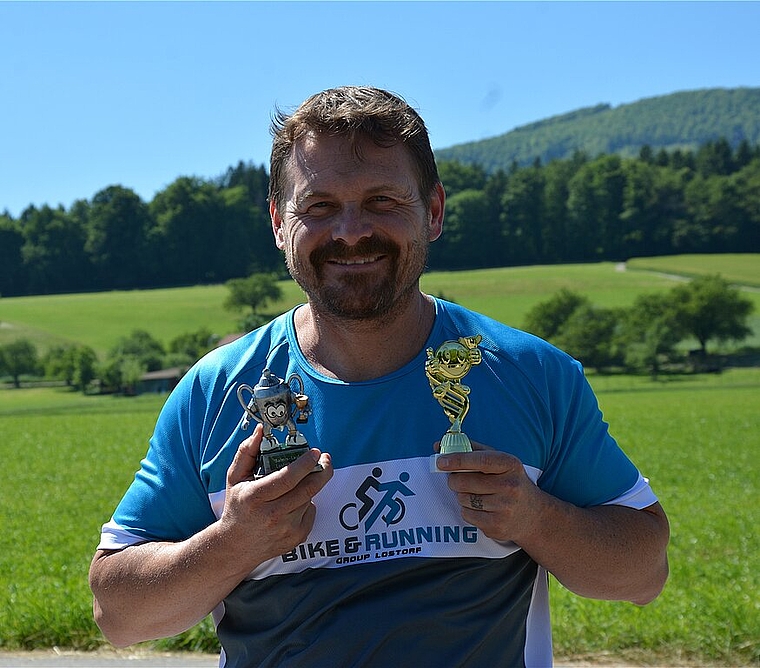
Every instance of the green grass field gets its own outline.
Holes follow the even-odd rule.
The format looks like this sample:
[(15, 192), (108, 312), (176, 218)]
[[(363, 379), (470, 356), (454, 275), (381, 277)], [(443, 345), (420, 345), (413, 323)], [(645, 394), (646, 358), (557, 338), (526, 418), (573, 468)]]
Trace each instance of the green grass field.
[(629, 269), (636, 270), (671, 273), (689, 277), (693, 277), (708, 273), (719, 273), (729, 282), (756, 287), (760, 287), (760, 258), (755, 254), (723, 254), (714, 256), (694, 255), (684, 255), (668, 257), (637, 258), (630, 260), (627, 264)]
[[(671, 519), (671, 578), (661, 597), (647, 607), (580, 599), (552, 582), (552, 608), (557, 656), (592, 657), (641, 665), (760, 665), (760, 500), (760, 435), (760, 369), (732, 369), (717, 375), (665, 377), (657, 382), (634, 376), (591, 376), (591, 380), (614, 435), (652, 483)], [(129, 398), (104, 396), (90, 397), (50, 387), (0, 391), (0, 454), (3, 464), (0, 510), (0, 649), (59, 647), (92, 649), (103, 642), (91, 618), (87, 571), (100, 528), (127, 487), (144, 452), (163, 397), (152, 395)], [(37, 331), (40, 341), (77, 339), (105, 351), (120, 334), (148, 318), (151, 332), (166, 341), (182, 331), (233, 324), (234, 318), (213, 303), (223, 300), (223, 287), (128, 293), (0, 300), (0, 319), (23, 331)], [(564, 286), (587, 293), (597, 304), (629, 304), (641, 290), (667, 289), (673, 281), (644, 271), (616, 271), (615, 266), (602, 264), (426, 275), (424, 288), (490, 314), (518, 325), (529, 306)], [(208, 622), (162, 647), (213, 648), (213, 634)], [(301, 301), (295, 287), (280, 306)]]
[[(42, 352), (57, 343), (74, 342), (90, 345), (102, 359), (118, 339), (136, 328), (145, 329), (166, 346), (175, 336), (205, 327), (221, 336), (236, 331), (236, 315), (222, 308), (228, 290), (222, 285), (142, 291), (119, 291), (90, 294), (0, 298), (0, 345), (24, 337), (33, 341)], [(751, 286), (759, 282), (760, 254), (741, 255), (678, 256), (671, 258), (631, 260), (628, 265), (632, 270), (622, 271), (613, 263), (520, 267), (459, 272), (433, 272), (423, 276), (422, 284), (425, 291), (447, 297), (513, 326), (520, 326), (527, 312), (537, 303), (546, 299), (563, 287), (586, 294), (598, 307), (630, 306), (640, 292), (668, 290), (677, 283), (663, 273), (676, 274), (682, 269), (687, 273), (721, 273), (736, 282)], [(272, 313), (279, 313), (305, 300), (302, 291), (291, 281), (282, 281), (283, 299), (266, 309)], [(746, 293), (755, 301), (756, 307), (751, 325), (760, 336), (760, 293), (753, 291)], [(654, 263), (649, 271), (639, 267), (639, 263)]]

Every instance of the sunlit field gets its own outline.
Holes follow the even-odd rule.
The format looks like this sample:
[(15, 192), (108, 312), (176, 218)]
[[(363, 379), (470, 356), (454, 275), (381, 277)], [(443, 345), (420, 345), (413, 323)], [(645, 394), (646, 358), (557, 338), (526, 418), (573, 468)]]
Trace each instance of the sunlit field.
[[(552, 581), (552, 609), (556, 654), (560, 657), (585, 658), (636, 665), (682, 665), (747, 666), (760, 664), (760, 494), (760, 410), (760, 368), (741, 368), (708, 375), (664, 376), (657, 381), (635, 376), (589, 376), (614, 435), (651, 482), (671, 519), (671, 578), (661, 597), (647, 607), (580, 599)], [(19, 390), (0, 390), (0, 456), (3, 466), (0, 496), (0, 648), (95, 648), (105, 643), (92, 620), (87, 571), (101, 528), (130, 482), (144, 452), (164, 396), (146, 395), (136, 397), (86, 396), (60, 388), (23, 387)], [(235, 316), (220, 307), (226, 292), (223, 286), (127, 293), (0, 299), (0, 343), (31, 333), (42, 346), (57, 340), (87, 343), (103, 355), (118, 338), (135, 328), (145, 329), (164, 342), (181, 333), (205, 327), (221, 335), (234, 330)], [(669, 289), (674, 279), (647, 271), (599, 264), (430, 274), (424, 277), (424, 288), (518, 326), (529, 308), (562, 287), (579, 290), (601, 305), (627, 305), (642, 291)], [(207, 621), (186, 634), (158, 645), (162, 648), (216, 650), (212, 625)], [(276, 313), (304, 299), (289, 282), (285, 299), (268, 310)], [(747, 292), (754, 299), (759, 312), (758, 293)]]

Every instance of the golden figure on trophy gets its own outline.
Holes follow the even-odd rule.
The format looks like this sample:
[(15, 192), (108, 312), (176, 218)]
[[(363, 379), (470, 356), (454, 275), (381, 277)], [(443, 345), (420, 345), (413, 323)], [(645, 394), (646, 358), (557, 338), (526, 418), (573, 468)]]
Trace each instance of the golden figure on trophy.
[[(433, 394), (451, 423), (450, 427), (443, 436), (440, 443), (440, 455), (455, 452), (471, 452), (472, 448), (470, 440), (462, 430), (462, 423), (469, 410), (469, 398), (470, 388), (461, 382), (465, 375), (476, 365), (482, 361), (482, 355), (478, 345), (482, 339), (481, 335), (477, 335), (446, 341), (436, 351), (428, 347), (425, 369)], [(438, 471), (434, 461), (432, 469)]]

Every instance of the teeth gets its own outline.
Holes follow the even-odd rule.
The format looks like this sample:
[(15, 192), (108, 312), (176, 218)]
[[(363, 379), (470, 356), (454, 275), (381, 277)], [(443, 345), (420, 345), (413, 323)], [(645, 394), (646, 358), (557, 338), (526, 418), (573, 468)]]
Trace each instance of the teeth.
[(374, 262), (378, 260), (379, 256), (372, 256), (372, 257), (347, 260), (338, 259), (333, 261), (337, 264), (349, 266), (350, 265), (360, 265)]

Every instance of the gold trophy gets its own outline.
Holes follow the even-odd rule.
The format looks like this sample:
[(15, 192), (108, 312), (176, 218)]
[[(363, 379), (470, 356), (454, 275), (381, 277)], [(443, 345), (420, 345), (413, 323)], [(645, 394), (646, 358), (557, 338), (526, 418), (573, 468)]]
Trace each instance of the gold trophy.
[(482, 361), (482, 355), (478, 345), (482, 339), (481, 335), (467, 337), (461, 337), (457, 340), (445, 341), (436, 351), (428, 347), (425, 369), (433, 395), (442, 407), (451, 424), (441, 440), (439, 454), (432, 457), (431, 468), (434, 472), (440, 472), (435, 461), (439, 455), (457, 452), (472, 452), (472, 446), (470, 440), (460, 427), (469, 409), (469, 398), (470, 388), (461, 382), (470, 369)]
[[(253, 387), (242, 383), (237, 390), (237, 397), (244, 410), (244, 415), (241, 426), (243, 430), (247, 429), (252, 420), (262, 423), (264, 430), (259, 459), (254, 477), (258, 479), (284, 467), (308, 451), (309, 447), (305, 437), (296, 429), (296, 423), (306, 423), (311, 412), (308, 397), (303, 392), (303, 382), (298, 374), (292, 374), (286, 383), (268, 369), (264, 369), (258, 383)], [(287, 428), (288, 432), (284, 443), (280, 443), (271, 432), (273, 428), (281, 430)], [(321, 464), (316, 464), (314, 471), (323, 470)], [(244, 395), (247, 391), (251, 398), (246, 402)]]

